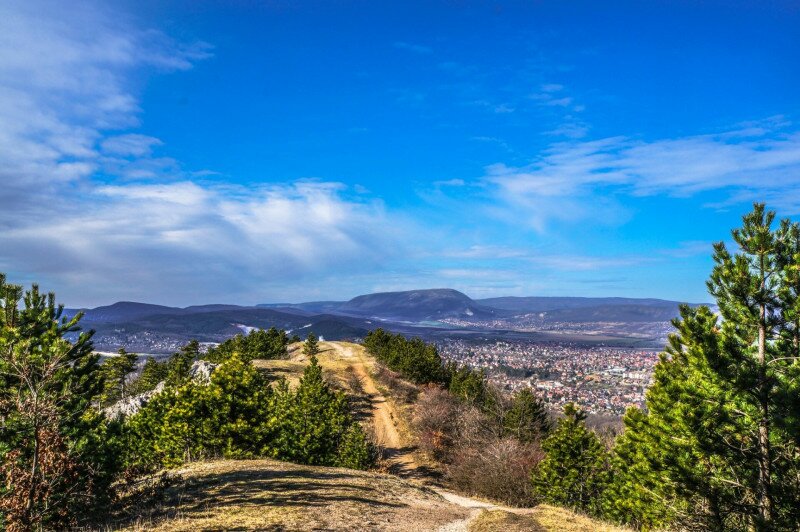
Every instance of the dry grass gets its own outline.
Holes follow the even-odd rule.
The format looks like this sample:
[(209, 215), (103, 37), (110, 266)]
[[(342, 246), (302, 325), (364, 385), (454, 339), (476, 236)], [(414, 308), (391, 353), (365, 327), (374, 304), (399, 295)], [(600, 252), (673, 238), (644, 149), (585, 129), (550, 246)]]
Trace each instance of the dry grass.
[[(259, 369), (271, 380), (276, 380), (280, 378), (285, 378), (291, 386), (295, 386), (298, 382), (308, 364), (308, 357), (302, 352), (302, 342), (289, 345), (289, 359), (271, 360), (254, 360), (253, 365)], [(343, 356), (343, 350), (337, 349), (333, 343), (325, 342), (319, 342), (320, 351), (317, 358), (326, 379), (336, 386), (348, 389), (348, 374), (347, 369), (353, 364), (354, 360)], [(346, 346), (353, 346), (363, 351), (359, 345), (343, 343), (336, 343)], [(366, 366), (368, 357), (363, 357)]]
[(469, 525), (469, 532), (594, 532), (629, 532), (629, 529), (619, 527), (594, 520), (585, 516), (579, 515), (564, 509), (546, 505), (539, 505), (526, 514), (517, 514), (499, 510), (485, 510)]
[(122, 505), (136, 503), (139, 511), (134, 515), (126, 515), (121, 510), (112, 529), (123, 530), (286, 530), (434, 530), (440, 526), (465, 517), (468, 512), (445, 501), (435, 492), (392, 476), (337, 468), (302, 466), (269, 460), (227, 460), (198, 463), (173, 472), (173, 485), (165, 489), (158, 501), (145, 511), (141, 510), (141, 494), (134, 492), (128, 494)]

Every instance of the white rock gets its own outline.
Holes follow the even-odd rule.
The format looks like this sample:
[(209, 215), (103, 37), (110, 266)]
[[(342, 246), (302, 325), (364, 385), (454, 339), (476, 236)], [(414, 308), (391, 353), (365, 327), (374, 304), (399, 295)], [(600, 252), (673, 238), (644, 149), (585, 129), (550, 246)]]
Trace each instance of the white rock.
[[(156, 395), (162, 392), (165, 386), (165, 382), (163, 381), (158, 383), (154, 389), (144, 393), (121, 400), (114, 404), (103, 409), (103, 413), (110, 419), (118, 419), (122, 417), (127, 417), (135, 414), (142, 408)], [(201, 384), (206, 385), (210, 383), (211, 375), (219, 365), (203, 360), (197, 360), (192, 365), (189, 371), (190, 377), (195, 381)]]

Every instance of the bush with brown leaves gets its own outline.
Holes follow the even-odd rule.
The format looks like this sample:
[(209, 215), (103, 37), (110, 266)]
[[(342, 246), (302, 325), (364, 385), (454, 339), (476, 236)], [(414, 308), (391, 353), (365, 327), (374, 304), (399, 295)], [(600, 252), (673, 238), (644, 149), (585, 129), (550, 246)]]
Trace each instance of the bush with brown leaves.
[(532, 472), (543, 458), (543, 454), (538, 444), (524, 444), (510, 437), (490, 440), (482, 445), (473, 445), (459, 446), (454, 453), (451, 461), (446, 468), (447, 477), (455, 487), (464, 492), (497, 500), (516, 506), (529, 506), (536, 502), (530, 479)]

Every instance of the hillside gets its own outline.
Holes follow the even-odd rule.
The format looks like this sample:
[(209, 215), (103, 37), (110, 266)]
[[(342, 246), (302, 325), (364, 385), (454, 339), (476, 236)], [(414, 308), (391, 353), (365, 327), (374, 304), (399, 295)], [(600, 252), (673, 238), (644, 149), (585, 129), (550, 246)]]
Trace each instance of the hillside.
[(560, 310), (599, 307), (632, 306), (643, 307), (677, 307), (680, 302), (674, 301), (650, 298), (595, 297), (497, 297), (474, 300), (478, 303), (493, 308), (519, 312), (544, 312)]
[[(303, 466), (270, 460), (214, 461), (191, 464), (168, 474), (169, 481), (161, 491), (145, 486), (126, 494), (117, 510), (112, 528), (123, 530), (207, 530), (234, 528), (248, 530), (356, 530), (417, 531), (440, 530), (444, 532), (473, 531), (612, 531), (621, 530), (546, 504), (527, 509), (513, 509), (456, 494), (443, 489), (420, 463), (409, 435), (403, 428), (403, 412), (384, 396), (373, 379), (374, 361), (359, 345), (341, 342), (321, 342), (319, 360), (327, 380), (352, 394), (359, 417), (374, 434), (376, 442), (384, 448), (386, 458), (380, 463), (382, 470), (394, 473), (365, 472), (336, 468)], [(284, 377), (294, 386), (308, 363), (300, 344), (293, 344), (288, 360), (258, 360), (253, 363), (273, 379)]]

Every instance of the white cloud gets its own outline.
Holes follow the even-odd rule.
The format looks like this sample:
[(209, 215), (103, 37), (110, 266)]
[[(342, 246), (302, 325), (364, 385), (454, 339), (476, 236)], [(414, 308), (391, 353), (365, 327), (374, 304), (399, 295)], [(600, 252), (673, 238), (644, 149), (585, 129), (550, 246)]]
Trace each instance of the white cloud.
[[(360, 202), (346, 199), (339, 184), (302, 181), (290, 186), (253, 188), (210, 187), (188, 181), (164, 184), (116, 185), (97, 187), (79, 202), (63, 197), (24, 218), (0, 215), (0, 224), (9, 227), (0, 236), (1, 257), (12, 264), (24, 264), (28, 271), (62, 286), (81, 284), (80, 294), (66, 289), (65, 296), (98, 303), (104, 294), (115, 293), (115, 297), (170, 302), (196, 302), (214, 300), (253, 301), (255, 296), (307, 277), (341, 271), (351, 275), (376, 268), (406, 252), (402, 246), (403, 221), (389, 217), (379, 202)], [(45, 216), (50, 210), (59, 212), (59, 217)]]
[(154, 154), (163, 148), (160, 139), (131, 131), (139, 124), (138, 96), (130, 90), (130, 77), (142, 70), (185, 70), (208, 55), (207, 45), (178, 43), (156, 30), (143, 30), (126, 21), (124, 14), (108, 11), (102, 5), (25, 2), (0, 3), (0, 182), (0, 269), (22, 281), (40, 280), (45, 287), (58, 289), (61, 299), (80, 304), (108, 303), (108, 297), (176, 303), (216, 300), (256, 302), (269, 291), (283, 291), (306, 276), (351, 274), (373, 268), (402, 252), (403, 220), (386, 215), (382, 203), (348, 198), (342, 184), (303, 180), (284, 186), (225, 186), (201, 180), (217, 174), (211, 170), (185, 171), (177, 160)]
[(541, 85), (541, 91), (547, 93), (551, 93), (560, 91), (564, 88), (563, 85), (554, 83), (550, 83), (546, 84)]
[[(139, 109), (136, 95), (128, 89), (127, 78), (133, 69), (144, 66), (165, 70), (184, 70), (190, 68), (193, 62), (208, 56), (208, 46), (202, 43), (184, 44), (174, 42), (158, 31), (138, 29), (128, 24), (123, 14), (110, 11), (102, 5), (71, 3), (9, 0), (0, 4), (0, 167), (0, 180), (15, 184), (15, 188), (36, 184), (49, 187), (53, 182), (74, 182), (89, 176), (102, 164), (98, 147), (101, 142), (110, 154), (145, 156), (149, 148), (158, 144), (159, 140), (141, 136), (127, 136), (127, 153), (119, 152), (126, 137), (102, 140), (107, 131), (135, 126), (138, 122)], [(19, 194), (12, 189), (8, 195)]]
[(487, 167), (485, 180), (504, 207), (495, 210), (508, 216), (523, 216), (532, 227), (542, 231), (549, 220), (576, 221), (590, 218), (596, 221), (625, 220), (615, 199), (618, 195), (688, 197), (704, 191), (719, 191), (721, 199), (715, 206), (763, 199), (788, 214), (800, 213), (800, 133), (769, 126), (759, 129), (750, 128), (720, 133), (646, 142), (625, 137), (615, 137), (589, 141), (573, 141), (554, 144), (532, 163), (523, 167), (510, 167), (501, 163)]
[(110, 137), (103, 140), (101, 144), (103, 152), (112, 155), (141, 157), (151, 155), (154, 147), (163, 145), (161, 140), (154, 137), (138, 134), (125, 134)]

